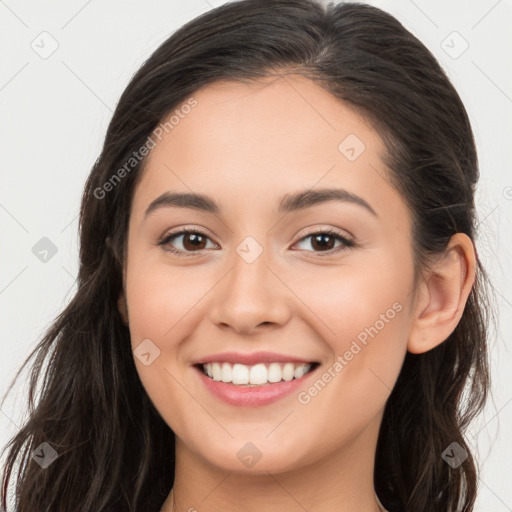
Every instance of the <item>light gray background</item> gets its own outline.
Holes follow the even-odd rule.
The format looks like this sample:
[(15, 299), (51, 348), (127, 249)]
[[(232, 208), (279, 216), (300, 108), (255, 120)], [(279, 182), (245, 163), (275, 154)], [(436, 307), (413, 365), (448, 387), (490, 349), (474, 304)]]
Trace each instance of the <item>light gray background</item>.
[[(0, 150), (2, 165), (0, 193), (1, 249), (0, 284), (0, 392), (3, 396), (17, 369), (73, 294), (78, 265), (77, 219), (82, 188), (90, 169), (99, 154), (103, 137), (119, 96), (140, 64), (176, 29), (194, 17), (225, 2), (212, 0), (88, 1), (18, 2), (14, 0), (0, 0), (0, 103), (2, 108)], [(512, 24), (512, 4), (510, 0), (437, 1), (415, 0), (368, 2), (392, 13), (435, 54), (454, 83), (470, 115), (479, 150), (481, 178), (477, 199), (481, 231), (476, 244), (481, 258), (489, 270), (496, 292), (499, 327), (491, 336), (490, 347), (494, 392), (483, 415), (474, 424), (468, 437), (482, 465), (477, 512), (512, 511), (512, 489), (510, 485), (512, 446), (512, 387), (510, 346), (512, 297), (509, 271), (511, 245), (512, 176), (510, 171), (512, 138), (512, 76), (510, 72), (510, 28)], [(27, 371), (0, 411), (0, 447), (4, 446), (23, 421)], [(44, 263), (31, 250), (42, 237), (48, 237), (58, 251)]]

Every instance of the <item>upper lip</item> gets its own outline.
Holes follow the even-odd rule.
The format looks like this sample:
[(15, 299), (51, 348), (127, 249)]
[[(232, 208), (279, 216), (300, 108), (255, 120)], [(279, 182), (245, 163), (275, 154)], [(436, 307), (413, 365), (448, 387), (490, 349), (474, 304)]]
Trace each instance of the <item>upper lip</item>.
[(259, 351), (261, 352), (244, 353), (234, 352), (226, 352), (209, 355), (196, 360), (191, 364), (195, 365), (204, 364), (212, 362), (226, 362), (234, 364), (238, 363), (250, 366), (259, 363), (282, 362), (305, 363), (312, 363), (316, 361), (280, 353)]

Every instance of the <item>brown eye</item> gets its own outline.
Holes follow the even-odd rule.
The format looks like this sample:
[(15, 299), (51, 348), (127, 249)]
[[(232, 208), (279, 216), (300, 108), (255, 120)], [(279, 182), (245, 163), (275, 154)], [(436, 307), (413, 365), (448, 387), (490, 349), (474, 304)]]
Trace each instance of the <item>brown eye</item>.
[[(330, 230), (324, 230), (312, 233), (302, 238), (299, 243), (303, 243), (306, 239), (311, 239), (310, 245), (314, 252), (332, 254), (355, 246), (355, 242), (348, 239), (336, 231)], [(334, 247), (337, 241), (341, 242), (340, 246)]]
[(321, 250), (325, 249), (328, 250), (333, 248), (335, 243), (335, 238), (331, 235), (323, 233), (319, 233), (321, 234), (312, 235), (312, 247), (317, 247)]
[(199, 249), (199, 250), (204, 249), (206, 238), (199, 234), (195, 233), (188, 233), (183, 235), (183, 245), (186, 250), (190, 250)]
[[(209, 239), (207, 235), (199, 231), (183, 230), (177, 233), (171, 233), (159, 242), (158, 245), (163, 246), (169, 251), (178, 255), (186, 255), (186, 253), (200, 252), (206, 248), (206, 244)], [(181, 245), (182, 247), (175, 248), (174, 245), (180, 237), (182, 238)]]

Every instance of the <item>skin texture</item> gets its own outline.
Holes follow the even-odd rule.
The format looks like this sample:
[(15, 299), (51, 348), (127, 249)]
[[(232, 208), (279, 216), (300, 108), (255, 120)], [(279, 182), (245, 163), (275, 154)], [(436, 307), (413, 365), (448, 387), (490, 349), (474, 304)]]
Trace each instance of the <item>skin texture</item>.
[[(411, 238), (411, 214), (398, 192), (388, 183), (388, 171), (381, 160), (386, 150), (377, 132), (359, 114), (308, 79), (289, 75), (269, 78), (251, 86), (233, 82), (219, 82), (193, 94), (199, 104), (155, 145), (135, 192), (130, 219), (124, 271), (125, 290), (118, 305), (130, 329), (133, 349), (147, 338), (159, 348), (160, 354), (148, 367), (135, 358), (139, 376), (152, 402), (176, 435), (175, 510), (207, 512), (254, 511), (377, 512), (373, 485), (374, 457), (383, 408), (397, 378), (407, 350), (421, 354), (444, 341), (457, 325), (474, 280), (475, 255), (472, 241), (463, 234), (454, 235), (446, 252), (416, 286)], [(239, 407), (223, 403), (205, 388), (192, 364), (197, 358), (224, 351), (275, 351), (322, 363), (316, 374), (299, 391), (305, 391), (343, 355), (364, 329), (374, 325), (394, 305), (399, 309), (360, 350), (306, 405), (293, 393), (265, 407)], [(284, 215), (276, 211), (284, 194), (323, 188), (342, 188), (365, 199), (376, 215), (356, 203), (332, 201)], [(219, 215), (176, 207), (162, 207), (145, 216), (148, 205), (164, 192), (203, 193), (214, 199), (223, 209)], [(165, 235), (182, 229), (199, 229), (208, 237), (198, 251), (187, 236), (179, 236), (167, 245), (188, 253), (182, 258), (157, 245)], [(336, 252), (340, 240), (322, 250), (310, 235), (332, 228), (357, 244)], [(249, 264), (235, 250), (248, 235), (255, 239), (264, 252)], [(352, 162), (337, 146), (352, 133), (366, 145), (364, 151)], [(252, 468), (245, 467), (236, 455), (247, 442), (253, 443), (263, 456)], [(171, 495), (162, 510), (173, 510)]]

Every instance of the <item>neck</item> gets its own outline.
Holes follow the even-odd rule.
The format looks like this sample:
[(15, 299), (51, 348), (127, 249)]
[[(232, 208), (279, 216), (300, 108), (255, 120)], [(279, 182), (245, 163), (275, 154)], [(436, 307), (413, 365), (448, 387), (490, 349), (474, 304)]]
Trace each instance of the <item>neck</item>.
[(384, 510), (379, 504), (373, 485), (374, 459), (380, 421), (380, 417), (347, 446), (327, 454), (308, 465), (285, 472), (274, 473), (267, 471), (256, 474), (239, 473), (233, 470), (224, 470), (213, 465), (196, 453), (190, 450), (176, 437), (176, 473), (173, 488), (160, 512), (232, 512), (243, 510), (250, 512), (295, 512), (301, 509), (322, 512), (380, 512)]

